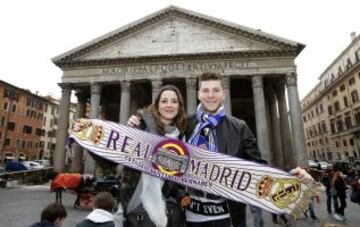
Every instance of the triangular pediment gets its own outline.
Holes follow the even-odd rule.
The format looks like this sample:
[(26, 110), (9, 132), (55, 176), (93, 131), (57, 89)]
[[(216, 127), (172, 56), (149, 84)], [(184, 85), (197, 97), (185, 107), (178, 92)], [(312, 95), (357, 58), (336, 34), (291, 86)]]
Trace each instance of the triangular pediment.
[(61, 64), (61, 62), (84, 61), (111, 59), (134, 58), (142, 57), (163, 56), (208, 54), (219, 53), (260, 52), (265, 51), (283, 51), (292, 50), (298, 53), (304, 46), (298, 43), (268, 34), (263, 32), (227, 22), (176, 7), (172, 6), (167, 8), (126, 26), (118, 29), (112, 32), (52, 59), (57, 64)]

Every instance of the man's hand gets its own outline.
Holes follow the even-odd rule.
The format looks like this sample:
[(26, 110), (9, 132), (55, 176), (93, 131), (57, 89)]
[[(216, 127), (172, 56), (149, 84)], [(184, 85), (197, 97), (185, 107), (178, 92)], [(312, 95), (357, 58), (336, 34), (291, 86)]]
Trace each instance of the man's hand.
[(133, 115), (128, 119), (127, 124), (127, 125), (131, 127), (135, 127), (139, 126), (141, 122), (140, 123), (140, 119), (138, 116), (134, 115)]
[(310, 185), (315, 183), (315, 181), (311, 176), (306, 170), (299, 167), (296, 168), (291, 170), (290, 173), (291, 174), (297, 177), (302, 182), (306, 184)]

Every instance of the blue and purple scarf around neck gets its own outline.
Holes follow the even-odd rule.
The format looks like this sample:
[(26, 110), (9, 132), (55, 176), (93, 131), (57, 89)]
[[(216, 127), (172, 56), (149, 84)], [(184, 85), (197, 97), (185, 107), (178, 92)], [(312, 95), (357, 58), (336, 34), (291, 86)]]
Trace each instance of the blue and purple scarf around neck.
[(225, 115), (225, 110), (223, 105), (221, 106), (220, 107), (215, 115), (212, 115), (204, 112), (203, 108), (201, 104), (199, 104), (197, 108), (197, 117), (198, 123), (193, 133), (188, 141), (190, 143), (196, 146), (198, 146), (211, 151), (214, 152), (218, 152), (218, 149), (216, 139), (216, 127), (220, 122)]

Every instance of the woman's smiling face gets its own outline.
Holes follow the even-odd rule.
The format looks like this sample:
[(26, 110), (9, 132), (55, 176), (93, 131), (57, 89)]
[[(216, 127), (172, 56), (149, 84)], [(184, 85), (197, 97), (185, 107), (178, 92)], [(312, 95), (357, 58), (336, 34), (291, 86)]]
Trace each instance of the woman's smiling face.
[(158, 106), (161, 119), (161, 121), (165, 124), (171, 124), (177, 115), (179, 111), (179, 101), (176, 92), (175, 92), (171, 90), (166, 90), (162, 92), (162, 93), (159, 100)]

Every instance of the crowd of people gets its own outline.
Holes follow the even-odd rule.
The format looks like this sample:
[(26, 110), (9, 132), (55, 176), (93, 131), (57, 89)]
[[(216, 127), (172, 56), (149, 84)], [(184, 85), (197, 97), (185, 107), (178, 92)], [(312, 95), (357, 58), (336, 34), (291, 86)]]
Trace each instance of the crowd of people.
[[(125, 226), (129, 227), (136, 226), (158, 226), (163, 227), (168, 226), (209, 227), (241, 227), (246, 226), (246, 204), (226, 199), (220, 196), (205, 193), (197, 190), (184, 187), (129, 168), (125, 167), (122, 172), (119, 202), (116, 214), (111, 214), (116, 203), (108, 193), (98, 193), (94, 200), (94, 210), (78, 226)], [(224, 83), (221, 76), (215, 73), (204, 73), (199, 77), (198, 98), (200, 103), (194, 116), (187, 116), (182, 96), (178, 88), (172, 85), (166, 85), (161, 87), (153, 102), (148, 108), (140, 110), (128, 120), (128, 125), (156, 134), (185, 141), (193, 145), (201, 147), (213, 152), (219, 152), (250, 161), (267, 164), (262, 158), (253, 134), (245, 122), (232, 116), (226, 115), (223, 103), (225, 99)], [(329, 192), (334, 201), (336, 217), (344, 217), (344, 208), (346, 207), (344, 189), (346, 185), (345, 180), (340, 173), (336, 172), (329, 179)], [(53, 223), (53, 225), (32, 225), (36, 226), (60, 226), (66, 216), (66, 212), (50, 217), (41, 215), (41, 223)], [(255, 226), (264, 226), (261, 209), (250, 206), (251, 213), (253, 214)], [(314, 180), (304, 170), (297, 168), (291, 172), (301, 180), (309, 182)], [(219, 207), (218, 212), (214, 213), (204, 212), (200, 207), (211, 205)], [(313, 209), (310, 209), (312, 219), (316, 218)], [(335, 196), (332, 189), (337, 191)]]

